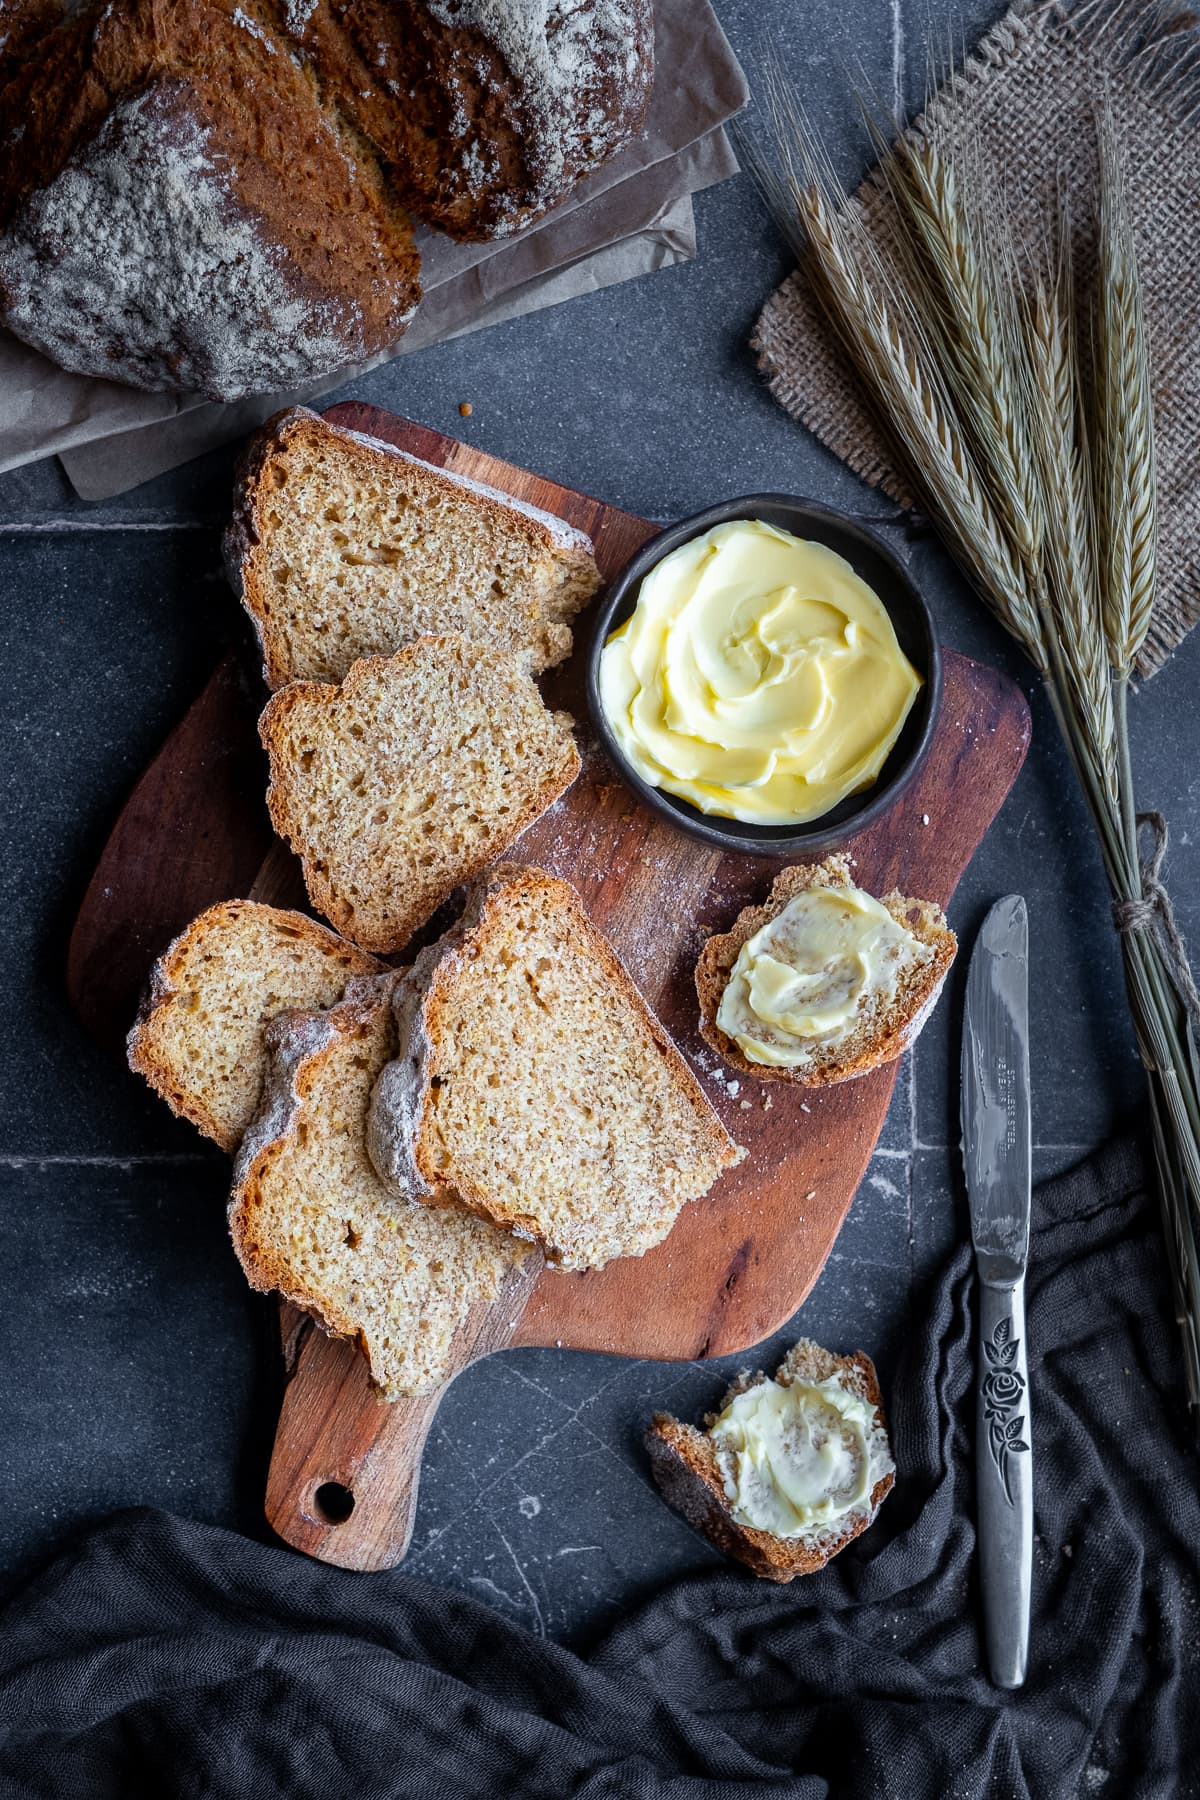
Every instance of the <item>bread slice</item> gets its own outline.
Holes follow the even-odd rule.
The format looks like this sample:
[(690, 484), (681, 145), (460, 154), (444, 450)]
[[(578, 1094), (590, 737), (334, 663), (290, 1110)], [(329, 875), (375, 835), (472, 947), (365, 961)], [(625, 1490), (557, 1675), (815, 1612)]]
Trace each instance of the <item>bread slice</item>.
[(532, 674), (563, 660), (571, 650), (570, 620), (601, 585), (589, 539), (557, 518), (494, 490), (429, 465), (387, 444), (331, 425), (304, 408), (278, 414), (253, 440), (237, 484), (234, 518), (225, 538), (228, 573), (258, 631), (269, 688), (301, 680), (340, 681), (361, 657), (392, 653), (414, 637), (455, 631), (510, 655)]
[(435, 1205), (454, 1202), (539, 1243), (550, 1262), (569, 1269), (600, 1267), (613, 1257), (642, 1254), (666, 1236), (683, 1204), (706, 1193), (720, 1174), (745, 1154), (731, 1140), (692, 1075), (568, 883), (533, 868), (503, 864), (475, 886), (461, 920), (442, 940), (422, 952), (395, 991), (400, 1053), (381, 1076), (372, 1107), (369, 1144), (376, 1167), (396, 1194)]
[(266, 1060), (262, 1037), (265, 1024), (280, 1011), (294, 1007), (326, 1008), (340, 998), (351, 978), (379, 973), (381, 964), (304, 914), (240, 900), (222, 902), (203, 913), (171, 944), (154, 966), (145, 998), (128, 1040), (128, 1061), (170, 1105), (229, 1153), (234, 1152), (258, 1106)]
[(933, 1008), (957, 951), (957, 940), (938, 905), (891, 892), (879, 902), (923, 944), (934, 952), (929, 960), (902, 973), (893, 1003), (885, 1010), (867, 1011), (853, 1032), (834, 1046), (815, 1047), (810, 1061), (802, 1067), (780, 1067), (751, 1061), (717, 1023), (717, 1013), (729, 978), (742, 946), (798, 894), (810, 888), (854, 885), (850, 858), (834, 854), (819, 864), (787, 867), (777, 875), (764, 905), (743, 909), (728, 933), (715, 935), (705, 943), (695, 974), (703, 1037), (732, 1066), (758, 1080), (781, 1080), (816, 1088), (852, 1079), (899, 1058), (915, 1040)]
[[(869, 1526), (895, 1481), (892, 1467), (873, 1485), (868, 1507), (831, 1526), (788, 1539), (741, 1524), (733, 1516), (714, 1444), (707, 1432), (664, 1413), (655, 1413), (644, 1437), (654, 1478), (668, 1503), (721, 1552), (743, 1563), (757, 1575), (782, 1583), (819, 1569)], [(886, 1427), (877, 1375), (871, 1360), (862, 1352), (839, 1358), (805, 1338), (795, 1345), (773, 1376), (783, 1386), (795, 1381), (819, 1382), (838, 1375), (841, 1385), (865, 1399), (875, 1410), (876, 1426), (886, 1448)], [(742, 1374), (723, 1397), (718, 1413), (710, 1414), (705, 1422), (708, 1427), (739, 1392), (768, 1379), (765, 1374)]]
[(368, 1359), (372, 1380), (387, 1400), (430, 1392), (452, 1372), (453, 1339), (476, 1306), (489, 1305), (506, 1293), (531, 1254), (531, 1247), (460, 1211), (412, 1207), (389, 1196), (376, 1177), (365, 1148), (366, 1113), (375, 1078), (396, 1050), (391, 1001), (396, 975), (355, 986), (354, 996), (325, 1012), (293, 1011), (276, 1018), (265, 1030), (269, 1061), (262, 1109), (246, 1133), (235, 1167), (229, 1217), (235, 1250), (253, 1287), (277, 1291), (312, 1313), (330, 1334), (356, 1338)]
[(567, 715), (548, 713), (532, 680), (510, 658), (455, 635), (418, 639), (390, 658), (368, 658), (354, 664), (342, 686), (296, 683), (275, 695), (260, 718), (260, 733), (270, 761), (269, 809), (273, 825), (300, 856), (310, 901), (349, 939), (372, 952), (399, 951), (451, 891), (497, 858), (574, 781), (581, 765)]

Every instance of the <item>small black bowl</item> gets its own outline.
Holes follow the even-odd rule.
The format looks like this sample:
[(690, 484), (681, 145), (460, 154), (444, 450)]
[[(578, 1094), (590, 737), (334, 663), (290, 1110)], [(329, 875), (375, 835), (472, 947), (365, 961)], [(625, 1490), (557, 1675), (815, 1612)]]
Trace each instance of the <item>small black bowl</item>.
[[(603, 745), (625, 780), (650, 807), (685, 831), (719, 848), (769, 856), (825, 853), (885, 814), (921, 768), (932, 742), (942, 695), (942, 657), (930, 610), (900, 559), (866, 526), (816, 502), (781, 494), (760, 494), (730, 500), (677, 523), (646, 543), (609, 587), (596, 616), (588, 666), (588, 697), (592, 718)], [(841, 555), (878, 595), (890, 617), (901, 648), (924, 680), (900, 735), (876, 781), (806, 826), (766, 826), (704, 814), (687, 802), (647, 783), (629, 764), (604, 713), (599, 694), (600, 659), (606, 640), (633, 612), (642, 579), (669, 553), (718, 524), (752, 518), (824, 545)]]

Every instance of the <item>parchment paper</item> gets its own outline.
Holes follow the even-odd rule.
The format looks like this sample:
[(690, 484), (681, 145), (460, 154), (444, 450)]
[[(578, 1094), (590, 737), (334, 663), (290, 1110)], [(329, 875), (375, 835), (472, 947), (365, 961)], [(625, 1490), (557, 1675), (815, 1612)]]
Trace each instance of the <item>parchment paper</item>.
[[(665, 232), (661, 223), (686, 195), (735, 171), (736, 165), (719, 129), (749, 97), (744, 77), (708, 0), (656, 0), (656, 83), (646, 128), (639, 138), (581, 186), (544, 220), (514, 241), (461, 246), (435, 233), (421, 233), (425, 301), (401, 346), (365, 368), (504, 315), (494, 310), (508, 302), (518, 311), (552, 303), (608, 281), (624, 279), (687, 253), (688, 228), (677, 219)], [(153, 394), (67, 373), (6, 334), (0, 333), (0, 470), (116, 437), (126, 441), (127, 467), (168, 467), (244, 430), (282, 403), (330, 391), (363, 370), (343, 370), (322, 384), (294, 393), (222, 408), (199, 397)], [(92, 457), (72, 456), (66, 472), (89, 498), (113, 493), (146, 477), (139, 472), (113, 486), (118, 470), (102, 482)], [(165, 421), (172, 426), (159, 451), (128, 460), (128, 439)], [(549, 281), (554, 292), (543, 302), (537, 289)], [(625, 257), (614, 253), (624, 239), (633, 240)], [(105, 461), (119, 446), (106, 443)], [(214, 414), (228, 421), (219, 431)]]

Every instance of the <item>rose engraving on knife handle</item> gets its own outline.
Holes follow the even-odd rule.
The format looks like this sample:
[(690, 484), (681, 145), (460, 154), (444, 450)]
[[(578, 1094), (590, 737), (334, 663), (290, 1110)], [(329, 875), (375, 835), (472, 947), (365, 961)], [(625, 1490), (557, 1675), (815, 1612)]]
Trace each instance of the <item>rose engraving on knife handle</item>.
[(1033, 1519), (1033, 1446), (1026, 1353), (1023, 1282), (993, 1280), (980, 1282), (980, 1362), (977, 1377), (977, 1418), (976, 1471), (978, 1511), (978, 1549), (984, 1598), (984, 1629), (988, 1661), (993, 1681), (1003, 1688), (1019, 1687), (1025, 1676), (1029, 1625)]
[(1018, 1356), (1023, 1346), (1014, 1335), (1010, 1318), (1001, 1318), (990, 1335), (983, 1340), (983, 1352), (987, 1372), (983, 1379), (981, 1396), (991, 1452), (1002, 1481), (1006, 1499), (1011, 1506), (1014, 1502), (1009, 1476), (1009, 1456), (1029, 1452), (1029, 1444), (1022, 1438), (1026, 1419), (1020, 1409), (1028, 1383), (1018, 1369)]

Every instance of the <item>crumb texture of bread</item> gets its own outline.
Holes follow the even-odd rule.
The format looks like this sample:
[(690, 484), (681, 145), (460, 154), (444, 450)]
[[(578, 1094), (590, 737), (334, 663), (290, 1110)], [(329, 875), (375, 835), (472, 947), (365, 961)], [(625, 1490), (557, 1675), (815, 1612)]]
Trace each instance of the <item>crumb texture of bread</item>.
[[(783, 1583), (823, 1567), (871, 1524), (895, 1481), (877, 1373), (870, 1359), (861, 1352), (840, 1358), (804, 1338), (795, 1345), (772, 1378), (785, 1387), (795, 1381), (820, 1383), (834, 1377), (850, 1392), (865, 1400), (874, 1410), (873, 1444), (887, 1468), (873, 1486), (867, 1505), (831, 1525), (794, 1537), (781, 1537), (741, 1524), (734, 1518), (712, 1438), (706, 1430), (656, 1412), (645, 1432), (645, 1443), (654, 1479), (667, 1502), (722, 1553), (742, 1563), (757, 1576)], [(771, 1377), (746, 1372), (733, 1383), (721, 1402), (718, 1414), (738, 1394)], [(706, 1427), (715, 1423), (716, 1412), (705, 1421)]]
[(938, 904), (892, 892), (880, 897), (880, 904), (930, 953), (903, 966), (890, 1004), (880, 996), (862, 1012), (852, 1031), (825, 1046), (816, 1040), (808, 1060), (797, 1066), (775, 1066), (751, 1060), (717, 1022), (721, 1000), (742, 946), (775, 917), (798, 895), (813, 888), (855, 886), (850, 858), (838, 853), (817, 864), (786, 867), (776, 877), (765, 903), (743, 909), (729, 931), (712, 937), (704, 944), (695, 973), (702, 1036), (732, 1067), (760, 1081), (779, 1080), (816, 1088), (860, 1077), (899, 1058), (913, 1044), (934, 1007), (957, 951), (957, 940)]
[(260, 637), (266, 682), (272, 690), (294, 681), (340, 682), (358, 658), (389, 654), (422, 635), (457, 633), (507, 654), (533, 674), (566, 658), (572, 646), (570, 621), (601, 584), (589, 539), (557, 519), (420, 461), (384, 443), (332, 426), (305, 408), (279, 414), (253, 440), (237, 484), (234, 518), (226, 538), (226, 566)]
[(262, 1108), (246, 1133), (235, 1167), (229, 1217), (234, 1246), (248, 1278), (256, 1289), (278, 1292), (315, 1315), (326, 1331), (358, 1341), (367, 1358), (373, 1382), (387, 1400), (431, 1392), (450, 1374), (453, 1340), (474, 1307), (495, 1301), (506, 1279), (530, 1258), (531, 1247), (458, 1210), (412, 1207), (388, 1194), (375, 1174), (365, 1147), (366, 1114), (375, 1078), (396, 1049), (391, 997), (395, 975), (357, 984), (352, 997), (324, 1013), (296, 1011), (280, 1015), (267, 1029), (268, 1067)]
[(665, 1238), (684, 1203), (701, 1197), (742, 1154), (725, 1131), (688, 1067), (642, 999), (608, 943), (591, 924), (573, 887), (541, 870), (503, 864), (478, 884), (457, 927), (420, 955), (395, 991), (400, 1053), (382, 1076), (373, 1102), (369, 1143), (377, 1168), (395, 1192), (421, 1202), (462, 1205), (540, 1244), (550, 1262), (566, 1269), (598, 1268), (614, 1257), (639, 1255)]
[(375, 953), (398, 952), (452, 891), (493, 862), (573, 782), (581, 767), (568, 716), (548, 712), (532, 679), (509, 658), (453, 635), (417, 639), (392, 657), (357, 661), (341, 686), (299, 683), (278, 691), (262, 715), (259, 731), (270, 761), (269, 811), (275, 828), (300, 856), (310, 901), (346, 938)]
[(379, 973), (379, 962), (304, 914), (245, 901), (227, 901), (207, 909), (172, 943), (153, 968), (148, 992), (128, 1040), (128, 1061), (173, 1108), (224, 1149), (234, 1153), (259, 1104), (266, 1061), (263, 1033), (268, 1021), (287, 1008), (327, 1008), (340, 999), (350, 980)]

